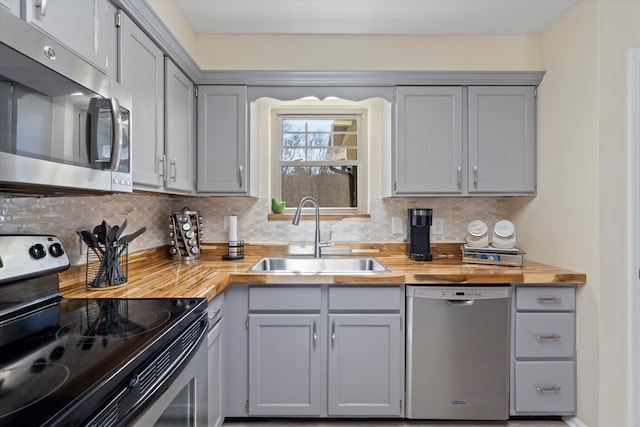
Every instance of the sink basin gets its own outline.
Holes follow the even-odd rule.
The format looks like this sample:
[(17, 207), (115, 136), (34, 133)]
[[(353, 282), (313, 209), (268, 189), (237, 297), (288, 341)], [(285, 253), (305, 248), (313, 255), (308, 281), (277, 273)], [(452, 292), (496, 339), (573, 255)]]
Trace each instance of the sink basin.
[(374, 258), (355, 258), (351, 257), (333, 258), (287, 258), (281, 257), (277, 258), (269, 257), (264, 257), (259, 260), (246, 271), (251, 272), (284, 273), (315, 274), (324, 273), (357, 274), (379, 272), (386, 272), (391, 271)]

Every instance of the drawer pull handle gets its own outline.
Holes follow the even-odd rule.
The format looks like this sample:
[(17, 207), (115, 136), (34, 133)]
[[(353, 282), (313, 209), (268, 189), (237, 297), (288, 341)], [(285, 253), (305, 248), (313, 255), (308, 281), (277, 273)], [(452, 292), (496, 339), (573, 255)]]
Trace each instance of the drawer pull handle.
[(536, 386), (536, 391), (539, 393), (553, 392), (556, 393), (561, 391), (562, 389), (561, 387), (557, 386), (552, 386), (546, 387), (540, 386)]
[(536, 339), (538, 342), (548, 340), (560, 340), (561, 338), (561, 336), (559, 335), (553, 334), (551, 335), (536, 335)]
[(543, 304), (546, 303), (562, 303), (562, 297), (556, 296), (554, 297), (540, 297), (537, 299), (539, 303)]

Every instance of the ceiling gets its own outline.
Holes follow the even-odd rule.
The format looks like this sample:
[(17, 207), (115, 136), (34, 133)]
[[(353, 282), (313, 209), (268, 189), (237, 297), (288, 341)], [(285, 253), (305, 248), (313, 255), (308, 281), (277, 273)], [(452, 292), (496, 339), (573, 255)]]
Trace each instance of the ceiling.
[(173, 0), (196, 33), (203, 34), (407, 34), (415, 35), (458, 34), (539, 34), (580, 0)]

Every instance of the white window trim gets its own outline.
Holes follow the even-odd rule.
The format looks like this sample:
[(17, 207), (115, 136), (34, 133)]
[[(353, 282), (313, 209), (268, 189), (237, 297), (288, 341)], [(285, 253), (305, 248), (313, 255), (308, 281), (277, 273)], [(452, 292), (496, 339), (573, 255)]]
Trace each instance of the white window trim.
[[(369, 188), (370, 184), (369, 165), (369, 150), (370, 144), (368, 130), (369, 126), (368, 119), (368, 112), (366, 108), (334, 104), (323, 106), (318, 105), (310, 106), (303, 103), (296, 107), (275, 107), (271, 109), (271, 140), (269, 153), (270, 159), (269, 163), (270, 173), (270, 193), (272, 198), (281, 200), (281, 180), (280, 171), (281, 161), (280, 157), (281, 149), (281, 126), (280, 121), (282, 116), (289, 116), (298, 115), (306, 117), (312, 116), (331, 115), (336, 116), (341, 115), (358, 117), (358, 158), (357, 162), (358, 170), (358, 208), (336, 208), (320, 207), (321, 214), (351, 215), (356, 214), (370, 214), (370, 203)], [(298, 206), (286, 206), (285, 214), (292, 214)], [(312, 207), (305, 207), (302, 213), (312, 213)], [(353, 162), (350, 161), (344, 163), (352, 166)], [(341, 161), (335, 161), (334, 165), (339, 165)], [(307, 165), (311, 166), (313, 162), (308, 162)]]

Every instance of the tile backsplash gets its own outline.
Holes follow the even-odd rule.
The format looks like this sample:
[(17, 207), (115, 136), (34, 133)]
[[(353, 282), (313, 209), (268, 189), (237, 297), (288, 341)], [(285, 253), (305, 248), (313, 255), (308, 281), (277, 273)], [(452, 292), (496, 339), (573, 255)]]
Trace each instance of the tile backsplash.
[[(293, 226), (290, 221), (267, 221), (270, 205), (270, 200), (244, 197), (172, 197), (167, 195), (134, 194), (68, 197), (9, 197), (0, 195), (0, 233), (21, 232), (51, 233), (60, 237), (71, 259), (72, 264), (82, 264), (85, 256), (80, 254), (80, 243), (75, 230), (91, 229), (104, 219), (111, 225), (120, 224), (126, 218), (128, 222), (127, 230), (131, 232), (145, 225), (148, 230), (131, 244), (131, 252), (167, 244), (169, 219), (172, 212), (179, 211), (186, 207), (200, 212), (204, 222), (204, 242), (226, 241), (228, 237), (223, 228), (223, 216), (238, 215), (238, 238), (247, 242), (300, 242), (313, 240), (314, 221), (301, 221), (300, 226)], [(444, 219), (444, 234), (432, 236), (432, 242), (455, 242), (464, 240), (466, 223), (474, 219), (482, 219), (490, 226), (501, 219), (508, 219), (508, 199), (504, 197), (491, 198), (394, 198), (371, 201), (371, 219), (350, 219), (321, 222), (322, 239), (330, 239), (335, 242), (403, 242), (405, 234), (392, 234), (392, 218), (398, 217), (406, 227), (406, 210), (411, 207), (432, 208), (434, 217)]]

